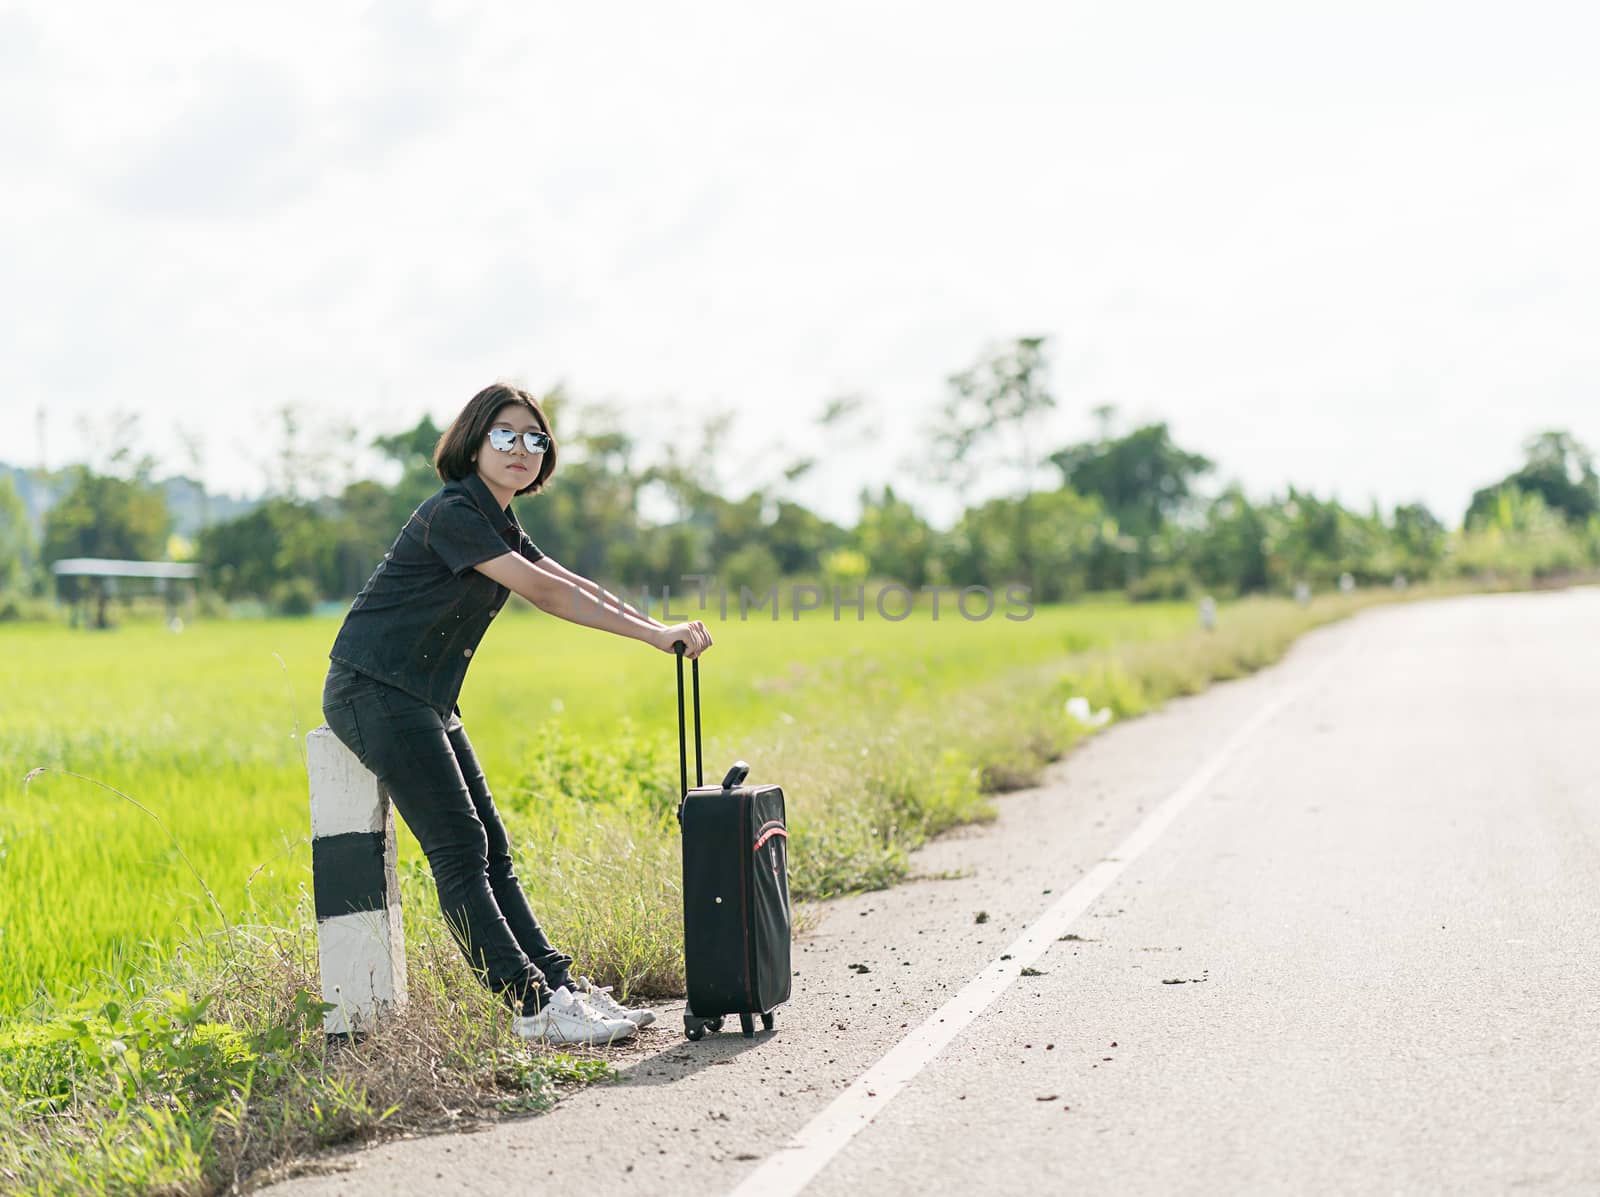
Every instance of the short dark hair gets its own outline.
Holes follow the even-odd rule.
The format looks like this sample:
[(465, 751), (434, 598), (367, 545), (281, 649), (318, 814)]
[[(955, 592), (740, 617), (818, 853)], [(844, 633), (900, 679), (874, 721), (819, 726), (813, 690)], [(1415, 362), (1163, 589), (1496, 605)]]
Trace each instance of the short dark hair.
[(471, 399), (441, 436), (435, 448), (433, 462), (442, 481), (449, 482), (476, 475), (476, 457), (497, 414), (507, 405), (522, 405), (534, 416), (540, 429), (550, 436), (550, 445), (544, 454), (537, 477), (530, 484), (515, 493), (519, 496), (538, 492), (543, 489), (555, 468), (557, 459), (557, 442), (541, 405), (530, 393), (510, 385), (497, 383), (483, 389)]

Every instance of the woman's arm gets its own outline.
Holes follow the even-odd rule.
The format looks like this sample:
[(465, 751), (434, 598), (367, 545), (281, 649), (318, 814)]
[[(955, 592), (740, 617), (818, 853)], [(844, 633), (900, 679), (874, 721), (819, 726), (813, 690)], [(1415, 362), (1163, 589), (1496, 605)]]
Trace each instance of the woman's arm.
[(534, 563), (512, 551), (474, 566), (481, 573), (525, 598), (541, 610), (572, 622), (640, 640), (670, 654), (675, 641), (682, 640), (686, 645), (686, 657), (696, 657), (712, 645), (710, 634), (700, 620), (668, 626), (621, 611), (601, 601), (586, 586), (594, 583), (563, 569), (559, 573), (546, 567), (544, 558)]
[(597, 583), (565, 567), (550, 556), (546, 555), (538, 559), (538, 565), (571, 583), (582, 591), (586, 597), (584, 601), (603, 603), (632, 617), (650, 624), (658, 629), (668, 626), (624, 601), (620, 596), (606, 590)]

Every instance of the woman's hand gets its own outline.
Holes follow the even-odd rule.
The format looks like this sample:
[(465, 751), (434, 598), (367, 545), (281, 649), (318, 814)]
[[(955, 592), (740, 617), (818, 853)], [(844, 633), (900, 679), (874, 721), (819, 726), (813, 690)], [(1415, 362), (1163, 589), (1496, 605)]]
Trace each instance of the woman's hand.
[(682, 641), (686, 644), (685, 656), (692, 659), (697, 657), (712, 645), (712, 638), (702, 621), (691, 621), (661, 628), (656, 633), (652, 642), (664, 652), (675, 653), (675, 642)]

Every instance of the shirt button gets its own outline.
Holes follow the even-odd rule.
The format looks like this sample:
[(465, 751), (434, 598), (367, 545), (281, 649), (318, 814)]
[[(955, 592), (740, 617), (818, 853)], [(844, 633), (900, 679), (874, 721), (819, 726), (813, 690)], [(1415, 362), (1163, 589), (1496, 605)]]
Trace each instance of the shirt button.
[(468, 648), (463, 651), (463, 657), (469, 658), (472, 656), (473, 650), (470, 648)]

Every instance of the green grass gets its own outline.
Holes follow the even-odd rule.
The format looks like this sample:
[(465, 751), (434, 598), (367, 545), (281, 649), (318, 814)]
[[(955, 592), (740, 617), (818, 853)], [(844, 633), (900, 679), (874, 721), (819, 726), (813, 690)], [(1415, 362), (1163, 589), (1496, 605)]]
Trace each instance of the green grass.
[[(272, 919), (288, 909), (310, 879), (303, 735), (318, 724), (321, 680), (337, 620), (202, 622), (176, 635), (153, 623), (99, 633), (36, 625), (0, 628), (0, 1010), (49, 1005), (127, 973), (216, 917), (181, 848), (231, 919)], [(1110, 602), (1041, 610), (1028, 621), (930, 619), (925, 609), (904, 622), (765, 619), (712, 624), (717, 645), (702, 663), (709, 774), (741, 754), (751, 759), (757, 776), (790, 780), (753, 748), (792, 729), (824, 732), (936, 711), (945, 697), (1010, 670), (1099, 646), (1172, 636), (1193, 624), (1187, 605), (1136, 607)], [(538, 781), (546, 739), (607, 747), (635, 744), (654, 751), (662, 785), (676, 785), (673, 660), (645, 646), (526, 610), (507, 613), (486, 636), (461, 699), (465, 722), (501, 802), (545, 833), (571, 813), (549, 793), (529, 792), (529, 773)], [(70, 771), (114, 787), (147, 808), (155, 819), (99, 786), (55, 773), (39, 774), (24, 791), (23, 775), (41, 766)], [(520, 872), (538, 889), (539, 860), (529, 859)], [(403, 836), (402, 859), (418, 859), (415, 843)]]

